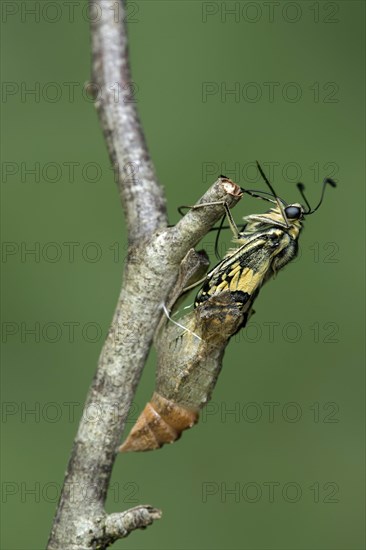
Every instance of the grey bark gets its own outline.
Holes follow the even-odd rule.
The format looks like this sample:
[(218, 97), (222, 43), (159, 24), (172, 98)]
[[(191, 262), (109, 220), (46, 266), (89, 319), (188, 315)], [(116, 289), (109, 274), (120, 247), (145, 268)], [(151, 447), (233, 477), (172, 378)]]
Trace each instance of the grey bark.
[[(174, 228), (168, 228), (163, 189), (159, 184), (147, 148), (135, 104), (131, 99), (131, 83), (124, 18), (124, 6), (121, 0), (118, 21), (115, 16), (116, 0), (92, 0), (99, 8), (99, 16), (92, 24), (93, 80), (97, 90), (96, 105), (112, 163), (115, 168), (116, 178), (125, 214), (130, 245), (123, 275), (123, 283), (111, 327), (101, 353), (96, 373), (90, 388), (67, 468), (63, 489), (48, 543), (48, 550), (78, 550), (104, 548), (138, 528), (144, 528), (160, 517), (162, 512), (149, 505), (144, 505), (116, 514), (107, 514), (104, 507), (113, 466), (127, 417), (155, 331), (162, 314), (162, 304), (168, 302), (178, 276), (180, 263), (190, 249), (196, 245), (223, 213), (223, 205), (217, 204), (189, 211)], [(197, 202), (206, 203), (225, 201), (231, 209), (240, 199), (240, 191), (236, 185), (219, 178)], [(115, 87), (120, 91), (116, 100)]]

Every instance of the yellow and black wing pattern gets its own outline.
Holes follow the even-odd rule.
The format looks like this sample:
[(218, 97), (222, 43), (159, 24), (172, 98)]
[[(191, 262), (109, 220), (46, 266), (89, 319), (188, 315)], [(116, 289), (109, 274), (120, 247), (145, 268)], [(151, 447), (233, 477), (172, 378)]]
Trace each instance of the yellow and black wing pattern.
[(236, 241), (239, 245), (237, 249), (229, 250), (224, 259), (212, 270), (208, 274), (195, 300), (195, 308), (215, 294), (227, 291), (231, 293), (235, 302), (248, 310), (258, 293), (261, 286), (273, 275), (296, 256), (298, 248), (298, 236), (301, 229), (301, 224), (284, 227), (266, 222), (254, 221), (248, 224), (245, 231), (241, 233)]

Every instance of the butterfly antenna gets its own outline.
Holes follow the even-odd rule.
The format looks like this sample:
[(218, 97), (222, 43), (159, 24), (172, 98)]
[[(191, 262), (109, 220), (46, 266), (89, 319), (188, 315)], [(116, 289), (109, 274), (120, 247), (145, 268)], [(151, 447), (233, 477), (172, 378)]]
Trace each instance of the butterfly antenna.
[(311, 211), (311, 207), (305, 195), (305, 186), (303, 183), (299, 182), (297, 185), (297, 186), (302, 198), (304, 201), (308, 209), (307, 212), (305, 212), (306, 215), (310, 213)]
[(260, 173), (262, 177), (271, 191), (276, 202), (279, 208), (284, 220), (287, 227), (289, 227), (289, 225), (284, 209), (283, 202), (277, 195), (273, 187), (267, 178), (265, 174), (258, 161), (256, 161), (257, 166)]
[(312, 214), (318, 210), (322, 203), (324, 198), (325, 192), (325, 190), (328, 184), (332, 187), (336, 188), (336, 184), (334, 180), (330, 178), (325, 178), (323, 182), (323, 185), (321, 195), (319, 202), (315, 208), (311, 209), (310, 205), (306, 198), (304, 193), (305, 187), (302, 183), (297, 185), (300, 192), (309, 210), (305, 214), (308, 215)]

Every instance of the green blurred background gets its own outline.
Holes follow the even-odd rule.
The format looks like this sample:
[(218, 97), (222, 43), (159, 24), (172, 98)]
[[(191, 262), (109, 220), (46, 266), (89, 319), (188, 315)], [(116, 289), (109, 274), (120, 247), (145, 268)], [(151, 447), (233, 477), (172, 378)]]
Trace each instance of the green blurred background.
[[(300, 257), (262, 290), (251, 325), (231, 342), (212, 401), (198, 425), (177, 443), (158, 452), (121, 456), (116, 460), (107, 511), (119, 511), (142, 502), (164, 509), (162, 521), (115, 544), (113, 548), (150, 549), (237, 549), (356, 550), (364, 548), (363, 471), (364, 460), (363, 295), (364, 159), (364, 2), (244, 2), (154, 1), (130, 2), (128, 12), (132, 67), (138, 106), (159, 178), (165, 186), (171, 222), (178, 220), (177, 205), (193, 203), (222, 172), (239, 183), (262, 189), (252, 164), (259, 159), (286, 201), (299, 201), (295, 181), (304, 181), (312, 205), (318, 198), (322, 177), (332, 175), (339, 183), (337, 190), (329, 189), (323, 207), (305, 223)], [(2, 2), (2, 200), (3, 276), (2, 299), (2, 549), (42, 549), (46, 544), (66, 466), (87, 391), (118, 296), (126, 244), (126, 234), (118, 196), (94, 106), (81, 91), (90, 77), (89, 26), (85, 2), (9, 2)], [(155, 356), (152, 352), (137, 393), (128, 428), (150, 396), (154, 383)], [(235, 219), (266, 208), (258, 200), (244, 199), (234, 212)], [(205, 237), (204, 244), (212, 254), (214, 235)]]

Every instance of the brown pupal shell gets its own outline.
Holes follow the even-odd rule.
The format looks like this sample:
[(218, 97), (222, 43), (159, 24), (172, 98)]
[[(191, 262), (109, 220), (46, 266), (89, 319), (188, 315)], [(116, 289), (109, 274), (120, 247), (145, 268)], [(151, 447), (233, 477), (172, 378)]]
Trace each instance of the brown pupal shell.
[(188, 409), (169, 400), (154, 392), (153, 396), (140, 415), (124, 443), (119, 448), (119, 452), (140, 451), (145, 451), (157, 449), (167, 443), (172, 443), (180, 437), (183, 431), (192, 427), (198, 420), (198, 411)]

